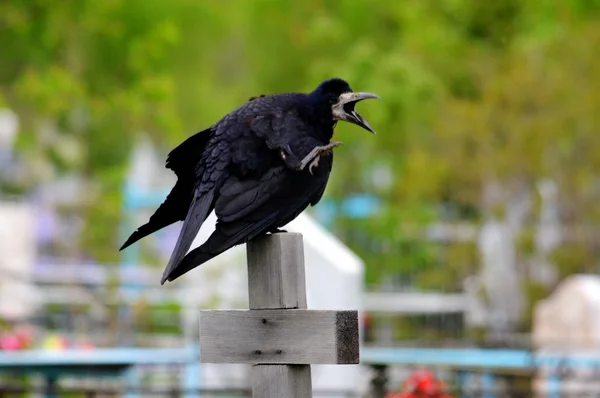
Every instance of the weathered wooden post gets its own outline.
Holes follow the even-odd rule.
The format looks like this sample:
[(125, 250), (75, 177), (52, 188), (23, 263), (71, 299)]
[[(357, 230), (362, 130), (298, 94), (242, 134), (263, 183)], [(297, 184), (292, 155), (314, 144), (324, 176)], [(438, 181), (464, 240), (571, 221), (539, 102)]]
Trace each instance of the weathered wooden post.
[(279, 233), (262, 237), (247, 244), (249, 295), (249, 310), (200, 311), (200, 341), (201, 363), (252, 363), (252, 394), (254, 398), (303, 398), (312, 397), (310, 364), (359, 364), (358, 311), (325, 311), (307, 310), (304, 258), (302, 235), (298, 233)]

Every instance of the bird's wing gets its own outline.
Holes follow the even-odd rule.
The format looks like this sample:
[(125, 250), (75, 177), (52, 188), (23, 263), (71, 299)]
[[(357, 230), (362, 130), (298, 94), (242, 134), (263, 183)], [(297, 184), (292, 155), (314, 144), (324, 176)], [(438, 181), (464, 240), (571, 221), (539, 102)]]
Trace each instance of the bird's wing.
[(241, 180), (234, 176), (229, 177), (220, 188), (218, 197), (215, 202), (215, 211), (218, 218), (217, 235), (211, 237), (201, 249), (213, 253), (217, 253), (237, 244), (245, 242), (257, 235), (266, 232), (274, 226), (279, 228), (296, 217), (310, 204), (318, 202), (324, 191), (332, 165), (330, 157), (313, 174), (293, 172), (280, 164), (271, 168), (258, 179), (252, 180)]
[(165, 270), (161, 279), (161, 284), (165, 283), (171, 273), (185, 256), (192, 244), (202, 224), (212, 210), (213, 191), (209, 191), (198, 198), (193, 200), (185, 219), (177, 241)]
[[(252, 222), (259, 221), (269, 216), (277, 206), (286, 201), (295, 189), (291, 185), (292, 175), (282, 166), (276, 166), (268, 170), (260, 179), (246, 180), (241, 180), (235, 176), (229, 177), (220, 189), (218, 198), (215, 203), (215, 210), (220, 222), (228, 223), (243, 219)], [(264, 206), (270, 204), (270, 208)]]
[[(184, 157), (191, 154), (186, 148), (180, 148), (170, 165), (177, 168), (181, 167), (186, 173), (191, 172), (194, 184), (191, 204), (185, 209), (186, 213), (185, 219), (169, 261), (163, 273), (161, 284), (165, 282), (170, 274), (184, 257), (191, 246), (201, 226), (212, 210), (214, 206), (215, 189), (220, 183), (219, 181), (225, 173), (226, 168), (229, 161), (228, 142), (223, 138), (211, 140), (206, 145), (199, 160), (193, 163), (185, 164)], [(223, 133), (222, 126), (215, 126), (214, 138)]]
[[(300, 174), (287, 169), (275, 149), (286, 144), (286, 139), (301, 131), (290, 123), (282, 129), (282, 120), (287, 120), (290, 115), (283, 112), (281, 103), (275, 104), (277, 98), (291, 103), (292, 96), (282, 97), (263, 97), (252, 100), (220, 121), (215, 132), (215, 144), (210, 143), (206, 150), (207, 158), (198, 170), (197, 175), (200, 180), (196, 186), (195, 199), (185, 221), (178, 242), (161, 281), (172, 280), (227, 249), (267, 231), (270, 226), (290, 213), (296, 214), (304, 209), (310, 201), (311, 193), (307, 196), (302, 182), (298, 180)], [(214, 208), (218, 218), (216, 230), (204, 244), (185, 255), (204, 220), (195, 214), (204, 216)], [(254, 129), (254, 122), (270, 119), (276, 123), (267, 123), (261, 128)]]
[(161, 229), (175, 222), (184, 220), (193, 197), (193, 193), (195, 181), (195, 170), (203, 151), (210, 136), (210, 128), (193, 135), (187, 139), (168, 154), (165, 167), (173, 170), (177, 177), (177, 182), (165, 200), (150, 218), (148, 222), (133, 232), (119, 250), (122, 250), (144, 237)]
[(176, 267), (167, 275), (167, 279), (171, 281), (234, 246), (248, 241), (261, 234), (268, 232), (274, 224), (294, 214), (299, 214), (306, 206), (309, 200), (300, 189), (300, 181), (296, 181), (292, 178), (297, 174), (280, 165), (269, 169), (260, 180), (241, 180), (232, 175), (224, 182), (219, 191), (219, 195), (215, 202), (215, 209), (218, 219), (215, 230), (205, 243), (189, 252)]
[(250, 127), (257, 137), (264, 140), (269, 149), (289, 148), (290, 144), (295, 138), (302, 137), (310, 138), (313, 128), (299, 117), (294, 109), (282, 110), (264, 115), (260, 115), (252, 120)]
[(203, 150), (204, 150), (211, 135), (212, 128), (209, 128), (191, 136), (175, 148), (168, 154), (165, 167), (171, 169), (180, 178), (191, 175), (193, 176), (197, 165), (201, 158)]

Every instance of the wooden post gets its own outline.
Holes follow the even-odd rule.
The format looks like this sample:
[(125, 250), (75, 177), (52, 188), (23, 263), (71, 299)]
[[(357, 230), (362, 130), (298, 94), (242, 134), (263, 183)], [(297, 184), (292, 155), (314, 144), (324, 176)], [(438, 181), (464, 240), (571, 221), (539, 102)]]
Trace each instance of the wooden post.
[(201, 363), (252, 363), (252, 390), (254, 398), (311, 398), (312, 394), (310, 364), (357, 364), (359, 360), (358, 311), (312, 311), (307, 309), (304, 260), (302, 235), (297, 233), (279, 233), (261, 237), (247, 244), (249, 295), (249, 310), (213, 311), (200, 311), (200, 341)]
[[(275, 236), (248, 243), (247, 248), (249, 295), (249, 310), (280, 309), (307, 309), (304, 258), (302, 237), (300, 234), (288, 235), (275, 234)], [(290, 397), (299, 398), (312, 397), (312, 389), (310, 365), (267, 365), (257, 364), (252, 367), (252, 397)]]

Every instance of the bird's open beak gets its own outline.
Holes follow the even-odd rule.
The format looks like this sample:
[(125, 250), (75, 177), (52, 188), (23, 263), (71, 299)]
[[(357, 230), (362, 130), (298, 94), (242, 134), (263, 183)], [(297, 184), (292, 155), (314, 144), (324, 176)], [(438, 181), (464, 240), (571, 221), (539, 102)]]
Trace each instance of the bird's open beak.
[(348, 92), (340, 95), (338, 103), (332, 107), (334, 117), (338, 120), (344, 120), (355, 124), (375, 134), (377, 133), (374, 130), (365, 119), (361, 117), (355, 109), (355, 104), (360, 101), (367, 99), (379, 99), (379, 96), (366, 92)]

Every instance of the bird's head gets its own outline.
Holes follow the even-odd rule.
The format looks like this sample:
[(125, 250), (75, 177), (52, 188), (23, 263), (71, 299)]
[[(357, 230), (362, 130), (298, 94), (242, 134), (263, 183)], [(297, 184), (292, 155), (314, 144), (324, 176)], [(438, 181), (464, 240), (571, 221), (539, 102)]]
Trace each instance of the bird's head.
[(377, 95), (366, 92), (353, 92), (350, 86), (345, 80), (338, 78), (334, 78), (323, 81), (311, 94), (311, 96), (321, 102), (326, 102), (327, 106), (331, 111), (331, 115), (333, 119), (334, 123), (340, 120), (349, 122), (357, 125), (375, 134), (375, 131), (363, 117), (359, 115), (355, 108), (356, 103), (368, 98), (380, 99)]

